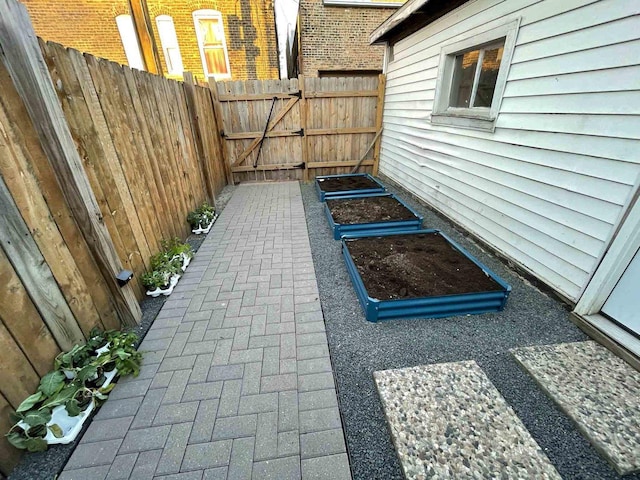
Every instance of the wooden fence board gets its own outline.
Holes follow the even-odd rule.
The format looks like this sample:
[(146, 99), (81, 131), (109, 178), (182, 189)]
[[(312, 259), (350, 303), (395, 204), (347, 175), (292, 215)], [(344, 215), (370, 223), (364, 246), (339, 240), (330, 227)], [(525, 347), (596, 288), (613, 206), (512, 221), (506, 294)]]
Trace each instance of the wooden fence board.
[(122, 268), (108, 231), (102, 220), (100, 210), (84, 170), (50, 78), (26, 8), (14, 0), (0, 0), (3, 20), (0, 24), (0, 38), (2, 58), (28, 111), (43, 147), (59, 181), (65, 184), (65, 197), (76, 218), (96, 262), (106, 280), (121, 321), (133, 325), (141, 319), (141, 311), (131, 287), (120, 287), (114, 278)]
[[(3, 108), (0, 112), (0, 122), (3, 136), (14, 146), (8, 154), (0, 156), (0, 172), (11, 195), (18, 208), (42, 255), (49, 265), (62, 293), (70, 307), (85, 336), (94, 327), (103, 327), (102, 321), (91, 296), (90, 291), (53, 218), (38, 182), (30, 165), (34, 164), (34, 159), (24, 158), (30, 153), (17, 147), (26, 143), (23, 139), (18, 138), (17, 135), (25, 136), (35, 132), (16, 132), (17, 128), (26, 124), (22, 119), (14, 118), (8, 119)], [(32, 125), (26, 123), (27, 129)], [(35, 147), (31, 151), (37, 152)]]
[(40, 378), (3, 323), (0, 323), (0, 350), (2, 353), (2, 362), (0, 362), (0, 392), (7, 400), (14, 409), (28, 396), (34, 392), (38, 385)]
[(3, 251), (0, 248), (0, 285), (2, 285), (2, 291), (0, 295), (0, 318), (20, 347), (37, 373), (42, 376), (52, 368), (52, 359), (59, 353), (60, 349), (47, 326), (42, 321), (39, 313), (29, 296), (24, 286)]
[[(6, 254), (37, 307), (43, 320), (48, 326), (61, 348), (66, 349), (72, 348), (75, 344), (83, 341), (84, 337), (64, 297), (61, 293), (49, 266), (46, 262), (22, 217), (2, 177), (0, 177), (0, 239), (2, 247)], [(7, 147), (0, 142), (0, 156), (8, 156)], [(4, 133), (0, 132), (0, 140), (6, 139)]]
[[(0, 473), (8, 476), (21, 457), (21, 453), (9, 444), (9, 443), (3, 434), (0, 438)], [(10, 414), (13, 410), (5, 398), (0, 393), (0, 431), (5, 432), (11, 427), (10, 418)]]

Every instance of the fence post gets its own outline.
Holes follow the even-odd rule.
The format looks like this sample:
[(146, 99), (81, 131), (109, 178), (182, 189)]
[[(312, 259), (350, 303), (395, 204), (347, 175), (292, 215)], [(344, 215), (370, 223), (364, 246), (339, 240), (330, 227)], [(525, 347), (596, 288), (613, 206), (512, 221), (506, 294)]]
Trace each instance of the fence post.
[(195, 84), (193, 76), (190, 72), (183, 72), (185, 94), (186, 93), (187, 106), (190, 116), (190, 124), (194, 137), (199, 164), (204, 176), (205, 183), (207, 190), (207, 196), (215, 207), (215, 187), (213, 181), (213, 175), (210, 171), (205, 153), (205, 149), (203, 143), (202, 133), (197, 110), (195, 94)]
[(298, 86), (300, 93), (300, 125), (302, 132), (301, 143), (302, 161), (304, 164), (304, 181), (309, 182), (309, 158), (308, 154), (307, 129), (307, 101), (305, 93), (306, 92), (305, 85), (305, 79), (304, 75), (298, 75)]
[[(379, 75), (378, 91), (376, 111), (376, 132), (381, 132), (383, 124), (383, 119), (384, 97), (385, 93), (386, 77), (383, 73)], [(378, 173), (380, 155), (380, 151), (382, 138), (379, 136), (376, 141), (374, 151), (374, 156), (373, 175), (377, 177)]]
[(209, 78), (208, 83), (213, 105), (217, 129), (216, 128), (216, 133), (218, 136), (220, 148), (224, 166), (225, 173), (227, 178), (227, 183), (231, 185), (235, 185), (234, 177), (232, 172), (230, 163), (228, 158), (224, 136), (224, 129), (223, 118), (220, 105), (217, 84), (214, 78)]
[(52, 166), (62, 190), (96, 262), (110, 289), (115, 308), (122, 323), (129, 325), (136, 325), (142, 317), (140, 307), (130, 286), (118, 287), (115, 277), (122, 267), (109, 233), (103, 221), (100, 209), (84, 169), (56, 94), (25, 6), (14, 0), (0, 0), (0, 57), (8, 70), (33, 123), (44, 151)]

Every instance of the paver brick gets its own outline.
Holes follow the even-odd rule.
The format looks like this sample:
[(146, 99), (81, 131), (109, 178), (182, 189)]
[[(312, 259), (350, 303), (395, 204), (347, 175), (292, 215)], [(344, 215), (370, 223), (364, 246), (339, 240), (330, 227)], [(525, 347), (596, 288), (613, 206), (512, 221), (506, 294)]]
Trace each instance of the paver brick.
[(312, 373), (332, 372), (332, 366), (329, 357), (321, 357), (319, 358), (310, 359), (302, 360), (298, 360), (297, 365), (297, 371), (299, 375), (314, 374)]
[(175, 334), (165, 354), (165, 358), (178, 357), (183, 354), (183, 350), (189, 337), (190, 333), (188, 332), (181, 332)]
[(298, 430), (283, 432), (278, 433), (278, 448), (277, 453), (278, 457), (284, 457), (294, 455), (299, 455), (300, 451), (300, 438)]
[(338, 405), (336, 391), (333, 389), (328, 389), (324, 390), (316, 390), (298, 393), (298, 403), (300, 411), (337, 407)]
[(232, 451), (228, 471), (227, 480), (245, 480), (251, 478), (253, 463), (253, 456), (255, 439), (252, 437), (247, 438), (238, 438), (233, 441)]
[(116, 456), (106, 477), (106, 480), (128, 480), (133, 470), (135, 464), (138, 457), (138, 453), (133, 453), (129, 454), (119, 455)]
[(189, 443), (199, 443), (210, 442), (216, 418), (217, 411), (219, 403), (219, 399), (200, 401), (200, 403), (189, 439)]
[(302, 459), (320, 456), (342, 453), (346, 451), (345, 443), (342, 428), (327, 430), (304, 434), (300, 435), (300, 446)]
[(278, 431), (286, 431), (298, 429), (298, 395), (296, 391), (279, 392), (278, 425)]
[(173, 375), (168, 388), (167, 389), (161, 403), (163, 404), (176, 403), (180, 402), (182, 398), (189, 379), (190, 372), (178, 372)]
[(58, 480), (105, 480), (110, 468), (110, 465), (101, 465), (103, 466), (90, 467), (86, 468), (65, 470), (58, 478)]
[(140, 452), (131, 475), (131, 479), (142, 480), (149, 480), (153, 478), (156, 469), (162, 453), (162, 450), (152, 450)]
[(171, 371), (191, 369), (194, 364), (196, 359), (196, 355), (187, 355), (189, 356), (184, 356), (169, 358), (165, 358), (162, 362), (158, 370), (160, 372), (167, 371)]
[(220, 441), (188, 445), (186, 450), (181, 469), (182, 471), (199, 470), (228, 465), (230, 457), (232, 445), (232, 440), (222, 440)]
[(325, 372), (298, 376), (298, 392), (306, 392), (316, 390), (333, 389), (335, 388), (333, 374), (330, 372)]
[(153, 421), (154, 426), (158, 425), (175, 424), (187, 422), (192, 422), (195, 418), (198, 407), (198, 401), (192, 401), (194, 402), (161, 405)]
[(172, 426), (171, 430), (157, 467), (156, 471), (156, 475), (165, 475), (180, 472), (180, 469), (191, 431), (192, 423), (180, 423)]
[(203, 476), (203, 471), (202, 470), (198, 471), (193, 471), (181, 473), (160, 476), (154, 477), (154, 479), (161, 480), (201, 480)]
[(210, 368), (209, 373), (207, 379), (209, 381), (218, 381), (236, 379), (241, 379), (244, 374), (244, 364), (235, 364), (233, 365), (214, 366)]
[(280, 347), (280, 358), (296, 358), (296, 335), (292, 333), (288, 334), (283, 334), (280, 336), (281, 340)]
[(244, 415), (229, 417), (218, 418), (215, 423), (212, 438), (212, 440), (216, 440), (254, 436), (256, 435), (257, 415), (255, 414), (248, 415)]
[(326, 334), (323, 332), (317, 332), (313, 333), (309, 333), (297, 334), (296, 336), (297, 346), (317, 345), (319, 344), (323, 345), (327, 344)]
[(295, 312), (295, 320), (297, 324), (306, 323), (323, 322), (324, 318), (322, 312), (318, 310), (307, 312)]
[(228, 362), (230, 364), (261, 362), (263, 358), (263, 348), (256, 348), (258, 349), (245, 350), (231, 351)]
[(264, 336), (266, 329), (267, 316), (263, 314), (257, 315), (252, 316), (251, 324), (250, 337), (260, 336)]
[(206, 382), (213, 359), (213, 354), (202, 354), (198, 355), (195, 362), (188, 380), (188, 384), (193, 384)]
[(200, 341), (189, 342), (185, 344), (184, 351), (184, 355), (197, 355), (213, 353), (216, 351), (217, 341), (213, 340), (205, 341), (201, 341), (205, 334), (205, 330), (203, 329), (198, 332), (200, 332), (199, 337)]
[(218, 416), (220, 417), (237, 415), (242, 385), (242, 380), (226, 380), (224, 383), (219, 405), (218, 410)]
[(297, 349), (297, 356), (298, 360), (304, 360), (314, 358), (325, 357), (329, 357), (329, 352), (327, 344), (320, 344), (318, 345), (299, 346)]
[(109, 398), (115, 400), (136, 397), (143, 396), (147, 391), (151, 383), (152, 379), (144, 379), (140, 380), (132, 381), (117, 384), (116, 386), (110, 394)]
[(260, 413), (278, 410), (278, 393), (274, 392), (272, 393), (259, 394), (257, 395), (241, 396), (238, 411), (239, 415), (242, 415), (256, 413)]
[(335, 455), (325, 456), (302, 460), (301, 464), (302, 470), (302, 480), (351, 480), (351, 475), (347, 455), (344, 453)]
[(171, 428), (168, 424), (163, 426), (151, 427), (133, 430), (129, 431), (126, 436), (120, 447), (119, 453), (126, 453), (141, 452), (147, 450), (163, 449), (163, 448)]
[(115, 439), (78, 445), (67, 463), (66, 468), (71, 469), (88, 468), (103, 465), (110, 465), (114, 460), (123, 441), (122, 439)]
[(296, 325), (296, 333), (301, 334), (310, 333), (325, 332), (325, 325), (323, 321), (316, 321), (312, 322), (300, 323)]
[(260, 386), (262, 363), (257, 362), (245, 364), (244, 371), (244, 376), (242, 380), (242, 387), (241, 391), (242, 395), (252, 395), (260, 393)]
[(280, 335), (261, 335), (259, 336), (253, 336), (249, 338), (248, 349), (256, 348), (280, 346)]
[(251, 326), (244, 326), (242, 327), (237, 327), (235, 333), (232, 346), (232, 350), (246, 350), (248, 347), (250, 330)]
[(208, 469), (204, 471), (203, 480), (227, 480), (228, 467), (217, 467), (219, 468)]
[(165, 388), (169, 386), (172, 377), (174, 372), (172, 371), (168, 371), (164, 372), (157, 373), (153, 378), (149, 388), (151, 390), (161, 388)]
[(284, 374), (282, 375), (277, 375), (262, 377), (261, 381), (260, 392), (262, 393), (277, 392), (296, 389), (297, 383), (297, 374)]
[(143, 397), (133, 397), (135, 398), (130, 398), (119, 400), (111, 398), (102, 406), (94, 418), (96, 420), (100, 420), (112, 418), (119, 418), (131, 416), (136, 414), (143, 400)]
[(296, 373), (297, 371), (297, 362), (295, 358), (289, 358), (285, 359), (281, 359), (280, 362), (280, 367), (279, 374)]
[(212, 365), (224, 365), (228, 364), (230, 353), (231, 355), (232, 340), (228, 339), (219, 340), (216, 347), (213, 358)]
[(297, 480), (301, 478), (300, 465), (300, 458), (297, 456), (292, 456), (290, 457), (281, 458), (254, 463), (253, 468), (253, 478), (268, 480)]
[(277, 430), (278, 416), (277, 412), (268, 412), (258, 414), (257, 427), (255, 441), (254, 461), (257, 461), (269, 459), (277, 457), (277, 446), (278, 432)]
[(160, 405), (166, 393), (166, 388), (150, 390), (145, 397), (131, 425), (132, 429), (147, 427), (151, 426)]
[(82, 443), (87, 443), (124, 438), (130, 426), (133, 419), (133, 416), (101, 420), (93, 420), (82, 438)]
[(323, 430), (341, 428), (341, 421), (339, 411), (337, 407), (329, 408), (314, 410), (301, 411), (299, 415), (300, 427), (300, 432), (305, 433)]

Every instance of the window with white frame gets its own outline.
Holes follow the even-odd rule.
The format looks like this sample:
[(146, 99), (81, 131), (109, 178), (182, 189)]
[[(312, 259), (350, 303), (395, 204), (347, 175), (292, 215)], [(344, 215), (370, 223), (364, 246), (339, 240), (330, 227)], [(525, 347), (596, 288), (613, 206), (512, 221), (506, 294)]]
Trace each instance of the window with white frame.
[(167, 68), (168, 75), (182, 75), (183, 71), (183, 66), (182, 59), (178, 43), (176, 31), (172, 17), (168, 15), (160, 15), (156, 17), (156, 23), (161, 44)]
[(203, 65), (204, 72), (207, 77), (213, 77), (217, 80), (231, 77), (230, 67), (221, 12), (213, 10), (198, 10), (193, 13), (194, 22)]
[(435, 99), (431, 122), (435, 124), (459, 126), (469, 128), (493, 131), (500, 106), (517, 34), (519, 20), (510, 23), (479, 34), (467, 39), (443, 46), (441, 51)]
[(141, 52), (135, 27), (131, 15), (118, 15), (115, 20), (121, 39), (129, 67), (141, 70), (145, 70), (145, 66)]

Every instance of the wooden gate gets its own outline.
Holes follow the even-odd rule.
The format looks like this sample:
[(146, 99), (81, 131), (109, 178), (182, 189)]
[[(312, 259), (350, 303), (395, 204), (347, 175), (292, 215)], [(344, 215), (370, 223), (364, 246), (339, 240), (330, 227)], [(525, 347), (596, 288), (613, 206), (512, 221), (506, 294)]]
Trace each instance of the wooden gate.
[(384, 90), (384, 75), (377, 78), (346, 77), (342, 78), (303, 78), (286, 80), (240, 81), (212, 84), (220, 104), (227, 159), (235, 181), (290, 179), (307, 180), (319, 175), (347, 173), (365, 156), (361, 170), (376, 173), (379, 154), (379, 139), (375, 136), (382, 126), (382, 106)]

